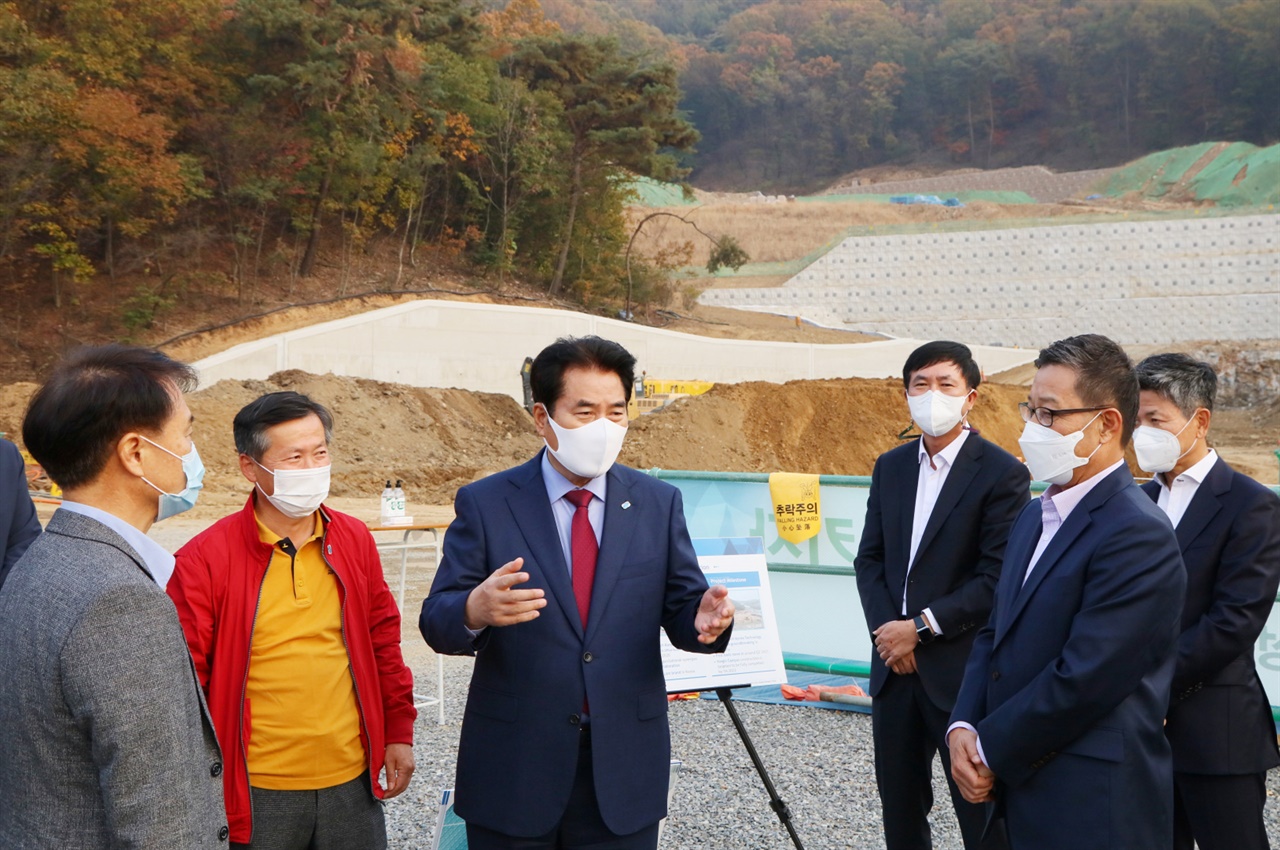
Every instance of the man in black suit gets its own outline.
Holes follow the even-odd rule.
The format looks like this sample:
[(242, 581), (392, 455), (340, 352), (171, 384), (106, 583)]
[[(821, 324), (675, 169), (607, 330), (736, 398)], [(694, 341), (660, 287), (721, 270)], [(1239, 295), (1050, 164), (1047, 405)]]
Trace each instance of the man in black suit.
[(883, 454), (875, 464), (863, 532), (855, 565), (861, 603), (877, 649), (870, 676), (877, 783), (881, 799), (887, 850), (926, 850), (933, 847), (927, 817), (933, 803), (932, 762), (939, 750), (967, 850), (1006, 847), (1002, 832), (983, 839), (985, 808), (964, 801), (952, 779), (945, 733), (975, 634), (987, 621), (1010, 527), (1029, 497), (1029, 473), (1017, 459), (969, 429), (965, 420), (976, 399), (981, 374), (966, 345), (936, 340), (912, 352), (903, 369), (906, 402), (922, 437)]
[(1266, 770), (1280, 764), (1270, 703), (1255, 669), (1253, 647), (1271, 610), (1280, 580), (1280, 500), (1265, 487), (1235, 471), (1206, 444), (1216, 389), (1216, 376), (1209, 365), (1182, 354), (1157, 354), (1139, 363), (1140, 407), (1134, 445), (1139, 465), (1155, 477), (1142, 488), (1168, 515), (1174, 526), (1188, 577), (1165, 732), (1172, 748), (1174, 776), (1174, 848), (1190, 850), (1194, 842), (1203, 850), (1255, 850), (1269, 847), (1263, 816)]
[(10, 570), (42, 530), (30, 495), (22, 457), (16, 446), (6, 440), (0, 439), (0, 587)]

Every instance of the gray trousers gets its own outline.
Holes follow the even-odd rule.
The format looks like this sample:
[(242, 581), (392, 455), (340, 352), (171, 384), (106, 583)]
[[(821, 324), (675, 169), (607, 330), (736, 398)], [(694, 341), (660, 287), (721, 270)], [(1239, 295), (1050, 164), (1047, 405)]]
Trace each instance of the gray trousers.
[(230, 845), (238, 850), (385, 850), (387, 843), (383, 806), (372, 794), (368, 771), (358, 778), (334, 787), (312, 791), (280, 791), (251, 787), (253, 829), (250, 843)]

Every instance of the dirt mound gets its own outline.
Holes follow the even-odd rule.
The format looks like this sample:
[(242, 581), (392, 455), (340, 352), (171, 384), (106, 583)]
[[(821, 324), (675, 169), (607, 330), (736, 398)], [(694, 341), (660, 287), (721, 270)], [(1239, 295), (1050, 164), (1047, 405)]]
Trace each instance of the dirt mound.
[(29, 399), (39, 386), (31, 382), (19, 382), (14, 384), (0, 385), (0, 432), (15, 442), (21, 442), (21, 425)]
[(194, 437), (208, 470), (205, 489), (212, 494), (243, 493), (246, 487), (237, 465), (231, 430), (232, 418), (244, 405), (265, 393), (286, 389), (304, 393), (328, 407), (335, 416), (333, 484), (333, 495), (375, 499), (386, 479), (403, 479), (411, 502), (423, 504), (450, 504), (457, 487), (530, 458), (541, 445), (524, 411), (509, 396), (452, 389), (421, 388), (332, 375), (319, 376), (292, 370), (275, 374), (266, 381), (223, 381), (188, 397), (196, 420)]
[[(781, 470), (825, 474), (870, 475), (876, 456), (900, 443), (897, 436), (909, 421), (899, 379), (870, 380), (852, 378), (790, 382), (782, 385), (760, 382), (718, 385), (705, 395), (682, 399), (667, 408), (633, 422), (621, 458), (624, 463), (641, 468), (766, 472)], [(969, 420), (985, 437), (1015, 453), (1022, 424), (1015, 405), (1025, 398), (1025, 388), (985, 383)]]

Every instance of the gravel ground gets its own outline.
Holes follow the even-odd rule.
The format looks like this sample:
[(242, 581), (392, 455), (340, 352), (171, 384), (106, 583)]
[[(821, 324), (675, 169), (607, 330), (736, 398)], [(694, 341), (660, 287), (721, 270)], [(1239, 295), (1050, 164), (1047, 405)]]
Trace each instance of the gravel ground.
[[(852, 712), (738, 702), (734, 703), (781, 797), (789, 805), (797, 833), (806, 848), (884, 848), (875, 786), (870, 716)], [(788, 850), (794, 846), (769, 805), (768, 796), (722, 705), (714, 700), (673, 702), (670, 711), (674, 756), (684, 762), (676, 783), (668, 822), (660, 847), (664, 850)], [(392, 850), (430, 848), (440, 791), (452, 786), (461, 712), (472, 664), (471, 659), (445, 657), (446, 725), (437, 725), (434, 706), (420, 709), (415, 746), (417, 769), (409, 790), (387, 805), (388, 831)], [(939, 763), (935, 761), (935, 788), (938, 796), (932, 818), (935, 847), (939, 850), (962, 850), (961, 834), (952, 813)], [(434, 692), (435, 656), (417, 639), (415, 644), (406, 631), (405, 650), (423, 691)], [(1280, 846), (1280, 770), (1268, 774), (1267, 824), (1272, 845)]]
[[(781, 797), (789, 805), (797, 832), (806, 849), (851, 848), (883, 850), (879, 805), (875, 787), (870, 716), (852, 712), (738, 702), (734, 703)], [(664, 850), (788, 850), (794, 846), (769, 805), (769, 798), (724, 708), (714, 700), (673, 702), (670, 713), (674, 757), (684, 762), (676, 782), (668, 822), (660, 846)], [(437, 724), (437, 706), (420, 707), (415, 732), (416, 773), (408, 790), (385, 808), (391, 850), (425, 850), (431, 846), (440, 793), (453, 784), (461, 716), (473, 663), (470, 658), (444, 657), (445, 724)], [(419, 695), (434, 695), (437, 658), (417, 632), (417, 614), (434, 572), (430, 558), (414, 553), (410, 556), (402, 636), (404, 656), (414, 673)], [(939, 762), (935, 760), (936, 805), (931, 819), (936, 850), (962, 850), (961, 837), (951, 809)], [(1280, 771), (1268, 774), (1267, 826), (1271, 844), (1280, 848)], [(208, 521), (160, 523), (152, 536), (173, 551)], [(394, 591), (398, 589), (400, 557), (384, 557), (384, 568)]]

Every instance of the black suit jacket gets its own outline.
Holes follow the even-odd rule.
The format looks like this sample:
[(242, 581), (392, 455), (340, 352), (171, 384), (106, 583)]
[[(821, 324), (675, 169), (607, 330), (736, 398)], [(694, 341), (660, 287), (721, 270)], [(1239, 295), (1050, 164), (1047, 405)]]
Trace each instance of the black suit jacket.
[(2, 587), (12, 566), (23, 554), (34, 539), (39, 536), (42, 530), (30, 497), (22, 457), (16, 446), (6, 440), (0, 439), (0, 587)]
[[(917, 671), (930, 698), (940, 709), (952, 710), (976, 631), (988, 620), (1009, 532), (1015, 518), (1030, 498), (1028, 470), (1016, 458), (972, 432), (956, 457), (930, 517), (908, 576), (908, 564), (919, 472), (918, 441), (909, 442), (881, 455), (875, 464), (863, 532), (855, 565), (857, 583), (868, 628), (872, 631), (890, 620), (902, 619), (901, 607), (905, 582), (908, 617), (929, 608), (943, 633), (939, 639), (916, 649)], [(884, 662), (873, 652), (869, 692), (874, 698), (890, 674)]]
[[(1195, 493), (1176, 530), (1188, 579), (1165, 733), (1172, 747), (1175, 771), (1219, 775), (1259, 773), (1280, 764), (1269, 701), (1255, 669), (1253, 647), (1271, 611), (1280, 581), (1280, 500), (1264, 486), (1239, 473), (1219, 457)], [(1154, 500), (1158, 500), (1159, 486), (1154, 480), (1142, 488)]]

